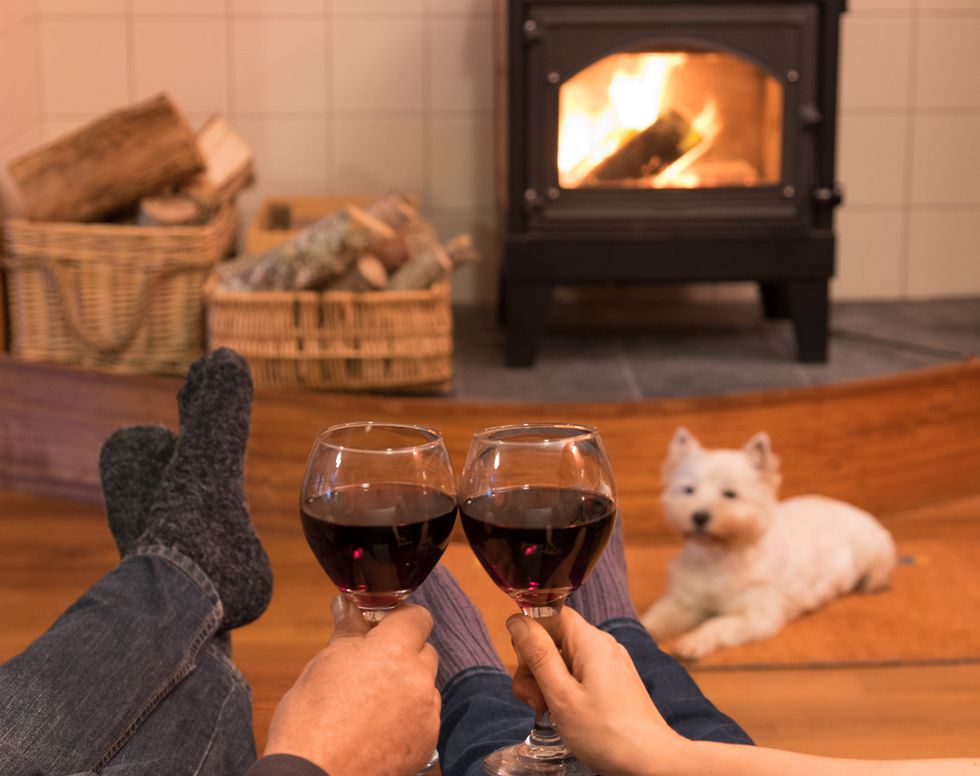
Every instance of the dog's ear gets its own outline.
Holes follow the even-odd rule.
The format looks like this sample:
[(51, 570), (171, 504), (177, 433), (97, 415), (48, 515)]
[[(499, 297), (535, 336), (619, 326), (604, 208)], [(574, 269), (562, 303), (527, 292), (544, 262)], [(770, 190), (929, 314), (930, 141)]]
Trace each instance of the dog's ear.
[(772, 475), (778, 475), (779, 460), (772, 450), (770, 438), (766, 432), (762, 431), (754, 435), (745, 445), (743, 451), (757, 469), (761, 472)]
[(668, 463), (675, 463), (687, 455), (701, 451), (701, 446), (698, 440), (692, 435), (688, 429), (682, 426), (677, 428), (674, 434), (668, 449), (669, 451)]

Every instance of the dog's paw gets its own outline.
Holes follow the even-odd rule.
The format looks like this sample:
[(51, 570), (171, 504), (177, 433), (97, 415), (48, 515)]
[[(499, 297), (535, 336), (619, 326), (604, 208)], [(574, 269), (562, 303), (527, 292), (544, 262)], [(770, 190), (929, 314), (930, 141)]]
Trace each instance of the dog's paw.
[(671, 646), (670, 650), (676, 657), (688, 661), (694, 661), (702, 659), (718, 649), (720, 645), (716, 643), (714, 638), (699, 631), (693, 631), (677, 639)]
[(746, 621), (742, 618), (735, 616), (719, 616), (706, 621), (694, 630), (677, 639), (672, 646), (672, 650), (677, 656), (687, 660), (698, 660), (703, 658), (722, 647), (736, 645), (745, 642), (745, 633)]
[(652, 605), (643, 615), (640, 621), (656, 640), (668, 639), (689, 630), (697, 625), (704, 618), (699, 612), (683, 605), (669, 596), (665, 596)]

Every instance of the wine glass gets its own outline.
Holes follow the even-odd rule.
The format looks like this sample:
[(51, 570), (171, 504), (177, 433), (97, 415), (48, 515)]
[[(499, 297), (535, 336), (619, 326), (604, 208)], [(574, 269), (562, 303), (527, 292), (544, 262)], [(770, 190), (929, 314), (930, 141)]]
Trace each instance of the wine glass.
[(439, 432), (423, 426), (366, 422), (357, 422), (331, 426), (318, 433), (309, 456), (300, 497), (301, 520), (308, 543), (327, 575), (369, 622), (377, 623), (419, 586), (438, 563), (451, 537), (457, 510), (455, 479), (447, 450)]
[[(557, 641), (558, 614), (568, 595), (580, 587), (596, 563), (612, 531), (616, 513), (615, 490), (610, 464), (597, 429), (591, 426), (562, 423), (505, 425), (486, 429), (475, 435), (468, 450), (459, 488), (461, 521), (473, 551), (494, 582), (517, 602), (524, 614), (539, 621)], [(594, 772), (579, 761), (567, 750), (546, 712), (536, 719), (534, 728), (525, 742), (493, 752), (484, 762), (485, 773), (497, 776), (560, 774), (564, 776), (594, 776)]]

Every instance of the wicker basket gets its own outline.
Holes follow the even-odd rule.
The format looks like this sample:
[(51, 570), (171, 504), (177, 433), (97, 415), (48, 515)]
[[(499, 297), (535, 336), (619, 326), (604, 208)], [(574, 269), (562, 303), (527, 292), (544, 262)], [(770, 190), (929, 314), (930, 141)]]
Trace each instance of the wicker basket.
[(209, 347), (230, 347), (248, 359), (257, 387), (339, 390), (368, 390), (428, 393), (448, 390), (451, 385), (453, 344), (449, 284), (445, 283), (420, 291), (372, 292), (231, 292), (220, 288), (213, 276), (207, 287)]
[(182, 373), (203, 350), (203, 289), (210, 268), (226, 255), (235, 238), (238, 216), (235, 207), (226, 205), (208, 225), (188, 227), (152, 227), (70, 223), (44, 223), (15, 218), (7, 220), (5, 232), (7, 276), (12, 353), (25, 359), (91, 366), (124, 373)]

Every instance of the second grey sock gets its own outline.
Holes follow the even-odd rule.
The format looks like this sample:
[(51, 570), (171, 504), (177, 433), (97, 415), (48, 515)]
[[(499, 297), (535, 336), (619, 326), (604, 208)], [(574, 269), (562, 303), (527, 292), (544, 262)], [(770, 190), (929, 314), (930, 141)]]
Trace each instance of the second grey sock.
[(139, 426), (118, 429), (104, 442), (100, 453), (99, 466), (100, 478), (110, 529), (122, 557), (129, 554), (149, 523), (150, 509), (166, 468), (175, 450), (176, 436), (164, 426)]
[(612, 535), (599, 561), (586, 581), (569, 599), (568, 603), (591, 624), (598, 626), (612, 619), (623, 618), (637, 619), (637, 614), (629, 594), (622, 528), (622, 518), (617, 514)]
[(436, 684), (441, 693), (452, 678), (468, 668), (484, 666), (504, 671), (503, 664), (492, 645), (482, 617), (447, 569), (440, 565), (434, 570), (420, 587), (410, 595), (409, 601), (426, 607), (432, 615), (433, 625), (429, 640), (438, 653), (439, 662)]

